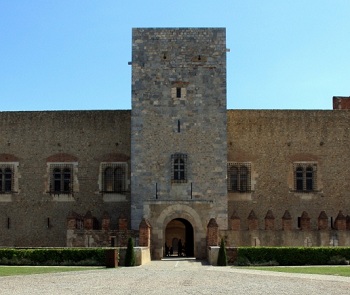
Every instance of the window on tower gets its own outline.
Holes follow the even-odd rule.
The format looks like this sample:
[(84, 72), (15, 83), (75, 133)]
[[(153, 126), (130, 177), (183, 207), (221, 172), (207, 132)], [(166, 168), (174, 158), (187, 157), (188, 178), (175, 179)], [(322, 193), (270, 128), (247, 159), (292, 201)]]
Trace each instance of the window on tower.
[(183, 183), (187, 182), (187, 154), (177, 153), (171, 156), (172, 170), (172, 182), (175, 183)]
[(181, 89), (182, 88), (178, 87), (176, 89), (176, 98), (181, 98)]

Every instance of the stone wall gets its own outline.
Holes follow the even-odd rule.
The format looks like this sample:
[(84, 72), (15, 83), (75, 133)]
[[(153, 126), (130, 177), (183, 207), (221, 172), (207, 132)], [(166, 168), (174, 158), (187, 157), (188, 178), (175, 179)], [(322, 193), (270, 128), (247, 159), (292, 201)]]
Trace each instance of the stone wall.
[[(311, 219), (310, 229), (318, 229), (317, 220), (321, 211), (325, 211), (329, 220), (329, 228), (331, 228), (340, 209), (344, 215), (350, 214), (350, 166), (348, 162), (350, 135), (349, 121), (350, 115), (348, 111), (313, 111), (263, 110), (257, 111), (229, 110), (228, 115), (228, 161), (239, 162), (251, 162), (252, 190), (246, 193), (229, 193), (228, 197), (229, 211), (229, 217), (236, 214), (241, 219), (240, 228), (245, 231), (249, 228), (248, 217), (253, 209), (258, 221), (258, 230), (265, 229), (265, 216), (271, 209), (276, 220), (274, 226), (277, 231), (282, 229), (281, 219), (287, 209), (292, 218), (290, 222), (293, 229), (299, 228), (298, 223), (304, 210)], [(294, 187), (293, 168), (293, 162), (310, 162), (317, 163), (317, 184), (315, 190), (311, 192), (297, 192)]]
[[(226, 150), (226, 51), (225, 28), (178, 29), (133, 29), (132, 80), (132, 202), (132, 228), (137, 228), (143, 216), (148, 219), (152, 227), (153, 257), (160, 257), (165, 239), (164, 233), (167, 223), (176, 218), (182, 218), (193, 221), (192, 210), (199, 218), (198, 222), (192, 224), (194, 229), (198, 255), (206, 255), (205, 242), (206, 224), (214, 217), (222, 228), (227, 227)], [(183, 155), (185, 160), (186, 177), (181, 181), (173, 180), (172, 157), (175, 153)], [(166, 218), (160, 218), (163, 212), (167, 212)]]
[[(15, 186), (15, 192), (11, 194), (0, 194), (0, 246), (66, 246), (66, 216), (72, 210), (82, 214), (89, 210), (101, 221), (103, 212), (107, 211), (111, 217), (111, 228), (117, 228), (117, 218), (123, 213), (130, 216), (130, 190), (125, 194), (106, 199), (104, 195), (99, 192), (100, 178), (100, 163), (106, 161), (122, 158), (128, 162), (129, 168), (128, 182), (130, 183), (130, 111), (57, 111), (53, 112), (0, 112), (0, 162), (17, 162), (18, 166), (15, 171), (15, 179), (19, 182)], [(49, 174), (47, 162), (63, 162), (68, 161), (74, 161), (74, 192), (69, 195), (51, 195), (48, 191), (48, 182)]]

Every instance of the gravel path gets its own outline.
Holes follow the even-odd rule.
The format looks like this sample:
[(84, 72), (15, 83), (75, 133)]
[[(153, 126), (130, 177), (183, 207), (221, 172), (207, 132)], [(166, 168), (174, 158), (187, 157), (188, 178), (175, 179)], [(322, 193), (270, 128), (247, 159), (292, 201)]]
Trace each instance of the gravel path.
[(291, 294), (315, 294), (319, 295), (326, 294), (350, 294), (350, 278), (334, 276), (290, 274), (265, 271), (259, 271), (228, 267), (216, 267), (205, 265), (198, 261), (173, 261), (153, 261), (143, 266), (129, 268), (105, 269), (99, 269), (86, 271), (7, 277), (0, 277), (0, 295), (29, 294), (37, 295), (92, 294), (156, 294), (160, 295), (183, 294)]

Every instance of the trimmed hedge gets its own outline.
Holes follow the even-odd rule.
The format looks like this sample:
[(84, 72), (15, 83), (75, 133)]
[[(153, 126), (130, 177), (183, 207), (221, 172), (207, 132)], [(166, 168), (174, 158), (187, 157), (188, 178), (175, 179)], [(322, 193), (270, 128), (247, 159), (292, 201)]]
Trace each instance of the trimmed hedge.
[(0, 248), (0, 264), (3, 265), (82, 265), (80, 266), (86, 265), (90, 266), (94, 265), (98, 266), (106, 264), (106, 254), (104, 248), (30, 248), (26, 249), (18, 248)]
[(248, 264), (258, 265), (259, 264), (267, 264), (270, 262), (283, 266), (304, 265), (324, 265), (331, 264), (332, 259), (335, 257), (341, 257), (347, 260), (350, 260), (350, 247), (239, 247), (238, 250), (237, 262), (242, 264), (244, 261)]

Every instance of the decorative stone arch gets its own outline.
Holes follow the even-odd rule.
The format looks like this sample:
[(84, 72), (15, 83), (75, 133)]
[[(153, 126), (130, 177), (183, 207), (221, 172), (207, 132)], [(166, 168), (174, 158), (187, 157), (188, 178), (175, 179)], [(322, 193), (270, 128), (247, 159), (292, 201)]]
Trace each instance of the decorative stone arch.
[[(163, 256), (164, 251), (163, 247), (165, 238), (165, 231), (167, 226), (172, 220), (177, 219), (183, 219), (187, 221), (192, 225), (193, 229), (194, 256), (202, 257), (206, 253), (205, 248), (205, 244), (206, 232), (203, 226), (202, 220), (199, 215), (194, 209), (189, 206), (180, 204), (177, 204), (169, 206), (163, 210), (157, 219), (155, 226), (152, 226), (152, 236), (163, 242), (160, 246), (160, 243), (156, 249), (155, 258), (158, 259)], [(204, 252), (201, 252), (201, 250), (204, 246)]]

